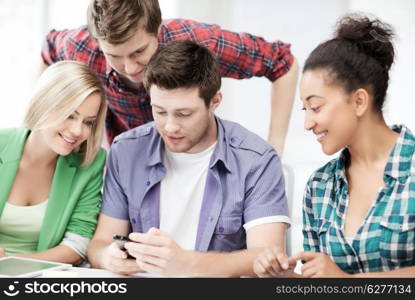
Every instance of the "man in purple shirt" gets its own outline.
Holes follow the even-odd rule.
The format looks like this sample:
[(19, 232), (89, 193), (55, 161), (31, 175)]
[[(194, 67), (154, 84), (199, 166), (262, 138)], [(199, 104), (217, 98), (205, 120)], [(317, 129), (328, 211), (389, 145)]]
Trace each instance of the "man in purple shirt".
[[(190, 41), (176, 41), (160, 46), (150, 61), (145, 74), (144, 84), (151, 97), (152, 112), (155, 121), (136, 128), (119, 135), (112, 145), (108, 160), (102, 209), (97, 229), (88, 250), (88, 257), (93, 267), (107, 269), (124, 275), (144, 271), (169, 276), (224, 277), (254, 276), (252, 265), (255, 257), (264, 247), (277, 246), (279, 266), (274, 272), (291, 269), (284, 248), (284, 236), (289, 219), (281, 163), (273, 147), (238, 124), (220, 119), (213, 114), (223, 98), (220, 92), (221, 79), (215, 58), (207, 48)], [(128, 235), (131, 241), (125, 244), (126, 252), (120, 250), (112, 240), (114, 234)]]

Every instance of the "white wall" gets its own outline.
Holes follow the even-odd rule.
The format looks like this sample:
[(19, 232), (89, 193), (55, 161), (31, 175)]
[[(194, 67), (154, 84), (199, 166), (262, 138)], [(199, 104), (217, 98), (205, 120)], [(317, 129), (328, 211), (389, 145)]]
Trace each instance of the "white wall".
[(415, 120), (414, 116), (415, 110), (415, 102), (412, 89), (410, 88), (414, 83), (413, 73), (415, 68), (415, 1), (411, 0), (387, 1), (389, 0), (377, 0), (375, 5), (371, 0), (351, 0), (351, 10), (364, 11), (368, 11), (382, 20), (391, 24), (395, 29), (397, 34), (395, 42), (396, 50), (396, 58), (391, 73), (391, 80), (388, 92), (388, 96), (384, 112), (385, 117), (388, 123), (404, 123), (415, 132)]
[[(86, 10), (89, 0), (0, 0), (0, 34), (3, 44), (0, 48), (0, 60), (2, 68), (0, 75), (0, 86), (2, 93), (0, 100), (1, 105), (0, 112), (0, 128), (20, 126), (35, 82), (38, 75), (41, 45), (47, 32), (51, 29), (59, 29), (74, 28), (86, 23)], [(160, 0), (160, 4), (166, 15), (175, 15), (175, 1), (169, 0)]]
[(0, 112), (0, 128), (12, 126), (17, 126), (20, 124), (33, 83), (36, 77), (35, 69), (37, 54), (40, 50), (40, 44), (37, 42), (40, 35), (42, 14), (41, 1), (37, 3), (33, 0), (22, 0), (18, 1), (8, 0), (0, 0), (0, 34), (2, 43), (0, 49), (1, 72), (0, 73), (0, 85), (2, 93), (0, 100), (1, 105)]

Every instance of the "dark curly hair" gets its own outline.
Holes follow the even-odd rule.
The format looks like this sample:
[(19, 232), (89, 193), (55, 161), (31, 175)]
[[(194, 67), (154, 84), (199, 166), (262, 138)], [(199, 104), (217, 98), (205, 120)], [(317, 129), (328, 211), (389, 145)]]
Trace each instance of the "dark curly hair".
[(374, 102), (374, 106), (377, 112), (381, 113), (386, 96), (389, 79), (389, 71), (394, 60), (395, 51), (392, 41), (394, 34), (392, 27), (378, 19), (369, 19), (368, 17), (358, 14), (353, 14), (343, 17), (338, 23), (334, 38), (322, 43), (315, 48), (309, 56), (304, 65), (303, 72), (310, 70), (323, 69), (328, 71), (327, 78), (330, 84), (340, 85), (349, 93), (360, 88), (364, 88), (373, 96)]

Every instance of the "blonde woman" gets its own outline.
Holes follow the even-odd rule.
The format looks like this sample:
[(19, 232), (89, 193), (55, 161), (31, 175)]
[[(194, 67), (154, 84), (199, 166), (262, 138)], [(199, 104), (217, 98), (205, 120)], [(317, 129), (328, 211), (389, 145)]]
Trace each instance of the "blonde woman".
[(106, 109), (103, 91), (100, 81), (90, 69), (83, 64), (72, 61), (63, 61), (50, 66), (41, 76), (38, 82), (24, 120), (24, 128), (0, 130), (0, 255), (14, 255), (73, 264), (80, 264), (85, 257), (88, 244), (95, 230), (101, 197), (102, 177), (106, 154), (101, 147)]

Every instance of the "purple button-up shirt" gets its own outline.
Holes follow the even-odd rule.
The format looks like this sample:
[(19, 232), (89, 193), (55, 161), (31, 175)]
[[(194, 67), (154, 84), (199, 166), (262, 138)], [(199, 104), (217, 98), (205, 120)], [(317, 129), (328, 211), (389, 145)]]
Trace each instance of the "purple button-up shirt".
[[(210, 160), (198, 227), (195, 250), (200, 251), (214, 250), (227, 252), (246, 248), (246, 235), (243, 224), (256, 219), (271, 216), (288, 216), (288, 209), (281, 163), (274, 149), (260, 137), (237, 124), (216, 117), (218, 128), (218, 142)], [(152, 227), (159, 227), (160, 182), (167, 173), (162, 161), (164, 143), (153, 122), (122, 133), (114, 140), (108, 157), (102, 208), (102, 213), (111, 217), (130, 221), (132, 232), (146, 232)]]

